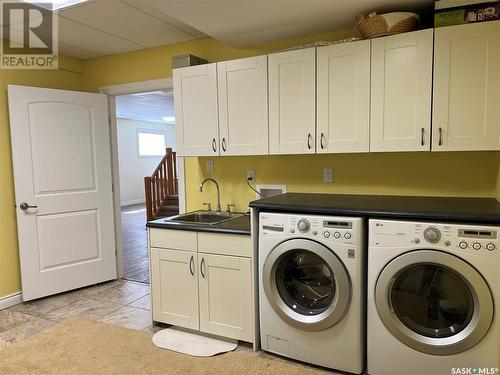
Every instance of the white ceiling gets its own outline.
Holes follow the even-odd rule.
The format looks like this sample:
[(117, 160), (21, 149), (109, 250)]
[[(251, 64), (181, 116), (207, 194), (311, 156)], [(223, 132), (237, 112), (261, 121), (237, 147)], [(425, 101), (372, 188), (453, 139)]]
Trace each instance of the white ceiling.
[[(147, 48), (183, 42), (206, 37), (206, 35), (164, 13), (150, 7), (146, 3), (139, 6), (128, 0), (90, 0), (59, 11), (58, 25), (59, 29), (59, 53), (82, 59), (89, 59)], [(20, 29), (23, 23), (12, 26)]]
[(433, 7), (434, 0), (129, 0), (137, 4), (146, 4), (166, 13), (214, 38), (236, 47), (245, 47), (276, 40), (317, 33), (346, 29), (355, 27), (355, 16), (360, 13), (365, 14), (372, 10), (381, 11), (422, 11)]
[(379, 11), (402, 10), (420, 11), (431, 8), (434, 0), (262, 0), (90, 0), (59, 11), (59, 53), (82, 59), (88, 59), (148, 48), (178, 43), (210, 36), (235, 47), (245, 47), (271, 41), (322, 32), (341, 30), (354, 27), (354, 19), (357, 13), (365, 14), (374, 9)]
[[(158, 122), (173, 125), (175, 121), (171, 120), (174, 118), (173, 91), (169, 90), (145, 93), (116, 96), (116, 111), (117, 117), (121, 118), (144, 121)], [(162, 117), (168, 117), (173, 118), (166, 121)]]

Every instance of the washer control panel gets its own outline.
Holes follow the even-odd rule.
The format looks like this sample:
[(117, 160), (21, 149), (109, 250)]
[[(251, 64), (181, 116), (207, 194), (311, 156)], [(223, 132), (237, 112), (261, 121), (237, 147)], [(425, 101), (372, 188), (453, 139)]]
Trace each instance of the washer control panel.
[(333, 242), (347, 244), (360, 244), (363, 238), (362, 233), (362, 218), (352, 218), (287, 214), (265, 213), (260, 213), (259, 220), (259, 231), (261, 236), (270, 237), (268, 236), (277, 237), (278, 236), (290, 238), (297, 237), (312, 238), (322, 242)]
[(371, 246), (389, 247), (406, 245), (404, 246), (424, 248), (426, 247), (441, 248), (471, 253), (484, 256), (490, 256), (500, 258), (500, 227), (488, 226), (434, 223), (414, 222), (408, 222), (385, 220), (372, 220), (369, 221), (369, 233)]

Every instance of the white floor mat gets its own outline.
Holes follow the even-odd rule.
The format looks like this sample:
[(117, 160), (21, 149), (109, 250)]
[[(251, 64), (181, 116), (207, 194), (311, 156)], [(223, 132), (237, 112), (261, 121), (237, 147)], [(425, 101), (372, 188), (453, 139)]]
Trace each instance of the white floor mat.
[(189, 332), (177, 328), (171, 327), (162, 330), (153, 335), (152, 339), (155, 346), (166, 349), (189, 355), (203, 357), (212, 356), (217, 354), (234, 350), (237, 346), (237, 340), (215, 338)]

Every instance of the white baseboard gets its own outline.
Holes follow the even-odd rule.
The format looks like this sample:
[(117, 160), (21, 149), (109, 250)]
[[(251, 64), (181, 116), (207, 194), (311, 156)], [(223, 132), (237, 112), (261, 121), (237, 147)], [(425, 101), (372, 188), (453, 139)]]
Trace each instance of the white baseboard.
[(17, 292), (0, 298), (0, 310), (2, 310), (10, 307), (20, 303), (23, 301), (22, 298), (22, 294), (21, 292)]
[(119, 202), (122, 207), (125, 206), (138, 204), (142, 204), (146, 202), (145, 201), (144, 199), (140, 199), (136, 200), (132, 200)]

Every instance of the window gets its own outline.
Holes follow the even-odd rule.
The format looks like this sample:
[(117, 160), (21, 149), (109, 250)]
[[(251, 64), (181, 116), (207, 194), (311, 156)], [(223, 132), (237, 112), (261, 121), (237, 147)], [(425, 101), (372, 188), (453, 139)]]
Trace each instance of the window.
[(141, 130), (143, 129), (137, 131), (138, 149), (138, 156), (161, 156), (165, 155), (166, 144), (165, 143), (165, 134), (161, 132), (157, 132), (149, 130)]

